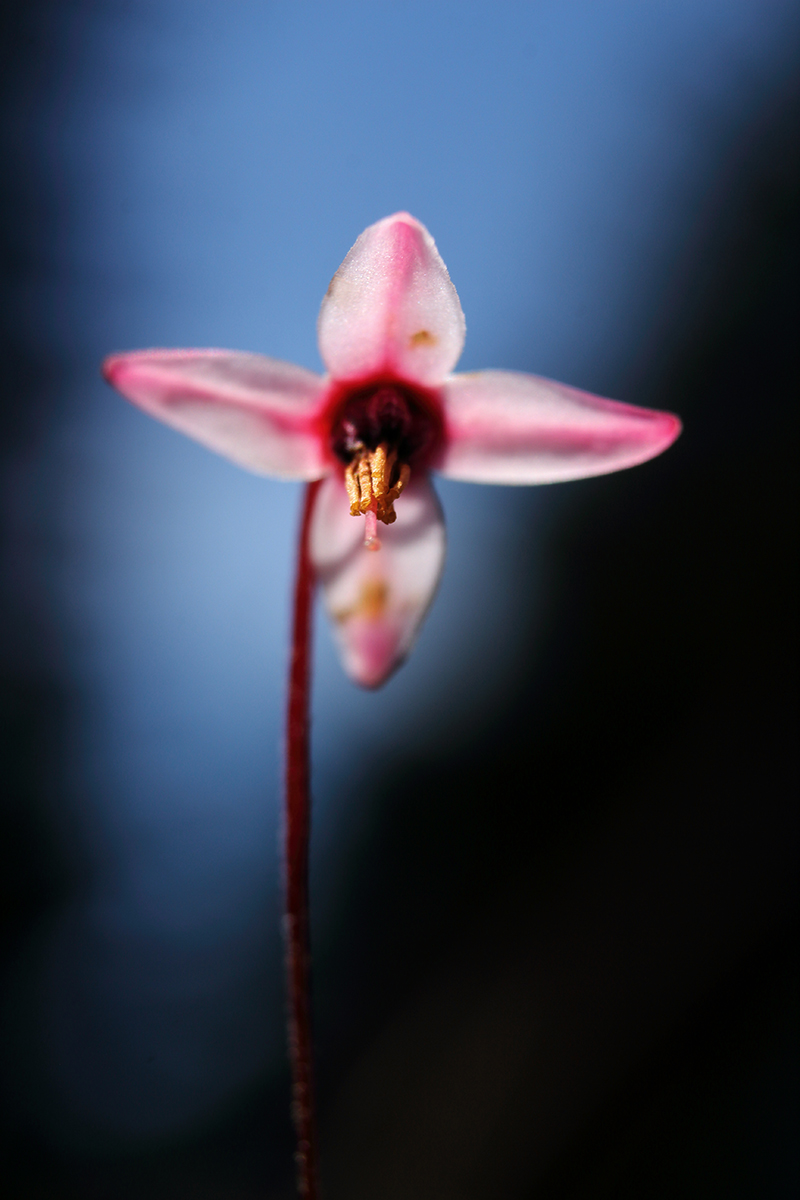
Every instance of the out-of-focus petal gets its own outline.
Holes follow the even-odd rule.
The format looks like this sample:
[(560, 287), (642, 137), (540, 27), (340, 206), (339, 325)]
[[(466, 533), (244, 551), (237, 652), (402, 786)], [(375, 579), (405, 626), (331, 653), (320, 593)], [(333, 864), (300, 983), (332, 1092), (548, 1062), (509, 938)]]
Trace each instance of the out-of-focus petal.
[(464, 342), (465, 322), (459, 299), (445, 266), (427, 229), (407, 213), (398, 213), (369, 227), (361, 234), (333, 278), (321, 308), (318, 324), (319, 347), (323, 360), (334, 379), (350, 379), (381, 374), (394, 375), (420, 384), (437, 385), (458, 361)]
[(665, 450), (679, 435), (682, 423), (672, 414), (635, 407), (601, 398), (540, 377), (504, 371), (488, 371), (454, 376), (446, 381), (442, 390), (444, 407), (446, 447), (437, 469), (449, 478), (499, 484), (537, 484), (563, 481), (607, 473), (644, 462)]
[(406, 657), (435, 592), (443, 564), (445, 545), (444, 525), (438, 500), (426, 475), (413, 480), (396, 502), (397, 521), (390, 526), (378, 525), (382, 549), (373, 552), (364, 547), (364, 518), (350, 516), (347, 494), (337, 473), (324, 480), (318, 495), (311, 530), (311, 556), (324, 592), (325, 605), (331, 617), (345, 670), (354, 681), (366, 687), (375, 687), (384, 682)]
[(322, 378), (297, 366), (255, 354), (209, 350), (156, 350), (109, 356), (103, 365), (104, 377), (127, 398), (156, 418), (248, 469), (280, 477), (311, 480), (325, 473), (327, 466), (315, 420), (325, 388)]

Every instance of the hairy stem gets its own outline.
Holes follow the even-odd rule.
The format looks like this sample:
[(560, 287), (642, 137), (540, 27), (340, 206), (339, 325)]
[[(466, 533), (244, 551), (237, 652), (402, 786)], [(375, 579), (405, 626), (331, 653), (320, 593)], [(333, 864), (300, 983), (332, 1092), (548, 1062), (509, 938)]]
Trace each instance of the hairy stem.
[(293, 611), (292, 648), (289, 681), (287, 723), (285, 844), (285, 874), (286, 902), (285, 925), (288, 996), (288, 1037), (292, 1079), (292, 1110), (297, 1146), (296, 1152), (298, 1191), (303, 1200), (318, 1200), (317, 1159), (312, 1053), (310, 985), (309, 894), (310, 782), (309, 735), (309, 709), (312, 605), (315, 579), (309, 551), (309, 530), (319, 483), (313, 482), (307, 486), (300, 533)]

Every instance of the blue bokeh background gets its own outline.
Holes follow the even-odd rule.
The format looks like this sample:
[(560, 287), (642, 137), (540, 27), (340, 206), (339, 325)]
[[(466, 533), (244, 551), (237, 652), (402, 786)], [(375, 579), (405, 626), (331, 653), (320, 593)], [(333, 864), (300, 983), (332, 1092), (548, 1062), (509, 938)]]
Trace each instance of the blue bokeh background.
[[(98, 379), (106, 352), (150, 346), (212, 345), (254, 350), (320, 369), (314, 322), (328, 280), (361, 229), (390, 212), (407, 208), (430, 227), (459, 292), (469, 325), (462, 367), (529, 370), (634, 403), (653, 400), (656, 368), (683, 339), (703, 298), (702, 250), (724, 204), (732, 165), (788, 95), (796, 59), (797, 9), (783, 0), (548, 2), (236, 3), (108, 0), (20, 7), (9, 28), (8, 149), (20, 194), (11, 193), (9, 245), (21, 238), (20, 267), (10, 273), (9, 327), (30, 360), (48, 365), (7, 461), (8, 664), (12, 678), (45, 679), (58, 697), (59, 733), (39, 772), (40, 809), (64, 884), (15, 944), (11, 976), (13, 1055), (25, 1127), (56, 1155), (139, 1154), (201, 1132), (259, 1087), (280, 1098), (285, 1083), (279, 926), (280, 744), (298, 488), (246, 475), (128, 407)], [(382, 693), (360, 694), (341, 675), (324, 621), (318, 620), (314, 712), (314, 936), (323, 964), (336, 961), (347, 856), (380, 796), (372, 783), (388, 765), (463, 753), (531, 678), (550, 638), (550, 565), (538, 547), (557, 536), (561, 512), (581, 513), (581, 485), (533, 493), (441, 483), (450, 546), (443, 586), (411, 660)], [(699, 456), (683, 396), (657, 396), (689, 419), (681, 454), (690, 465)], [(437, 1196), (477, 1194), (464, 1185), (442, 1183)]]

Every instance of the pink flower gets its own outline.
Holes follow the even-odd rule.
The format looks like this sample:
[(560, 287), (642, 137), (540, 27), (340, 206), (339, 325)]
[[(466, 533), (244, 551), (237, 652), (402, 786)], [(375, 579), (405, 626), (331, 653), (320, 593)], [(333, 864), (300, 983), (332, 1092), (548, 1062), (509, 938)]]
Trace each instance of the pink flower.
[(358, 239), (330, 283), (318, 320), (319, 347), (328, 372), (323, 378), (301, 367), (253, 354), (213, 350), (156, 350), (110, 356), (103, 365), (106, 379), (143, 410), (251, 470), (295, 480), (322, 480), (311, 527), (311, 554), (349, 676), (367, 688), (381, 684), (407, 655), (437, 586), (443, 563), (445, 543), (443, 516), (428, 475), (432, 469), (449, 478), (485, 483), (538, 484), (596, 475), (639, 464), (668, 448), (682, 428), (676, 416), (606, 400), (535, 376), (495, 370), (451, 375), (462, 349), (466, 327), (458, 296), (428, 231), (410, 215), (401, 212), (369, 227)]

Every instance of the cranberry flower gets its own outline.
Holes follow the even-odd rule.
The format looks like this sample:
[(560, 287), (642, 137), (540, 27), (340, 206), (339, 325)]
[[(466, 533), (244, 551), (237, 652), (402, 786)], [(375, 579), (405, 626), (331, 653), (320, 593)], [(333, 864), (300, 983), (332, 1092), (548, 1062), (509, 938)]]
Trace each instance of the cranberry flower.
[(534, 484), (601, 474), (640, 463), (664, 450), (681, 431), (677, 417), (609, 401), (530, 375), (499, 371), (451, 375), (464, 343), (465, 322), (456, 292), (427, 229), (403, 212), (372, 225), (360, 236), (331, 282), (318, 319), (319, 346), (328, 374), (322, 378), (300, 367), (252, 354), (211, 350), (161, 350), (115, 355), (103, 364), (106, 379), (147, 412), (246, 467), (267, 474), (308, 481), (299, 542), (287, 708), (285, 863), (289, 1035), (299, 1194), (310, 1200), (318, 1198), (309, 978), (308, 848), (310, 825), (309, 691), (310, 687), (310, 617), (315, 579), (320, 581), (337, 634), (345, 669), (355, 681), (369, 688), (381, 684), (406, 656), (436, 589), (444, 558), (444, 524), (428, 472), (484, 483)]
[(428, 475), (432, 469), (451, 479), (507, 484), (551, 483), (606, 473), (643, 462), (665, 450), (681, 432), (676, 416), (610, 401), (531, 375), (497, 370), (451, 375), (464, 344), (465, 322), (458, 296), (429, 232), (409, 214), (399, 213), (370, 226), (357, 240), (329, 285), (318, 320), (319, 348), (328, 373), (323, 378), (303, 368), (255, 354), (214, 350), (159, 350), (113, 355), (104, 364), (105, 379), (146, 412), (247, 468), (273, 476), (309, 481), (322, 479), (311, 520), (309, 554), (337, 635), (344, 667), (353, 680), (369, 688), (381, 684), (407, 655), (437, 586), (445, 552), (444, 518)]

